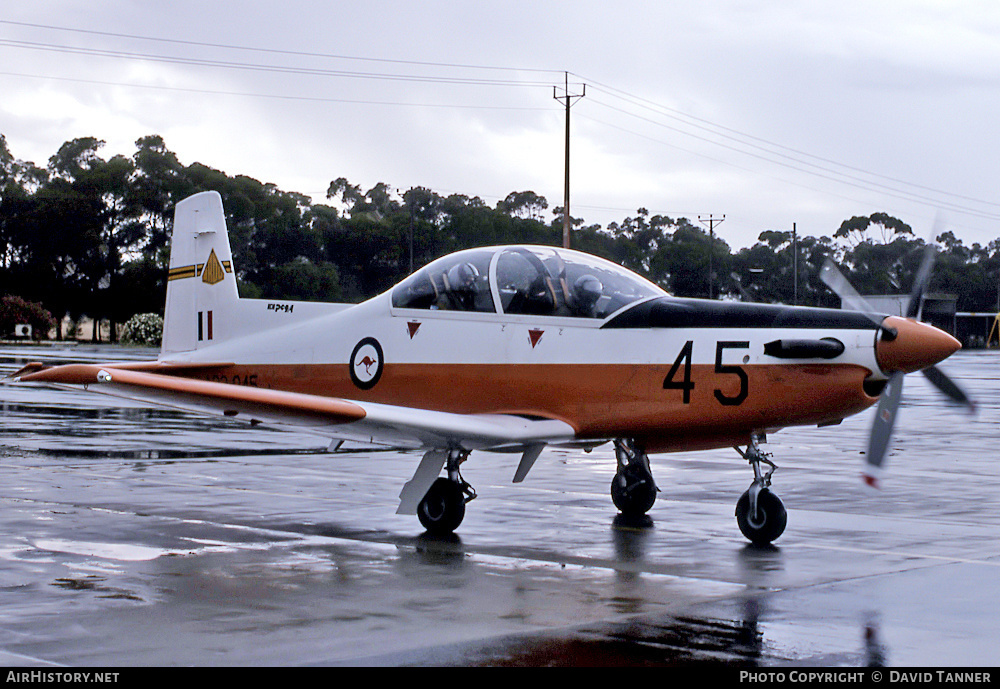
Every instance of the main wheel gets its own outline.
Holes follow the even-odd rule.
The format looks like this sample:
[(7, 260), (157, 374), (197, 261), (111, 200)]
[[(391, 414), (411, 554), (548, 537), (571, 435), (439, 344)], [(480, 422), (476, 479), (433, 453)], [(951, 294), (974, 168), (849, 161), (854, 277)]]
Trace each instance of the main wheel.
[(427, 531), (434, 534), (445, 534), (453, 532), (463, 521), (465, 513), (465, 495), (459, 484), (454, 481), (442, 477), (436, 480), (418, 505), (417, 511), (418, 519)]
[(650, 480), (639, 480), (631, 479), (622, 473), (617, 473), (611, 484), (611, 495), (613, 503), (625, 516), (638, 516), (646, 514), (652, 507), (655, 501), (657, 491), (654, 483)]
[(745, 537), (755, 544), (760, 545), (766, 545), (777, 539), (783, 532), (787, 523), (787, 513), (781, 500), (768, 489), (762, 489), (758, 495), (757, 502), (757, 515), (750, 514), (750, 497), (749, 490), (743, 494), (737, 502), (735, 514), (739, 528)]

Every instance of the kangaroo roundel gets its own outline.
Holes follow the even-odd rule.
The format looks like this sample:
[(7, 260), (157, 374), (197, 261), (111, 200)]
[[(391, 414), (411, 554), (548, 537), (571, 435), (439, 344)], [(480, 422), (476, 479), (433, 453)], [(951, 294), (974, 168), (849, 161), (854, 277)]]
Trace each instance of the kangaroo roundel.
[(353, 382), (358, 388), (365, 390), (372, 388), (376, 385), (382, 373), (384, 360), (381, 346), (375, 338), (368, 337), (363, 339), (355, 346), (350, 359), (350, 375)]

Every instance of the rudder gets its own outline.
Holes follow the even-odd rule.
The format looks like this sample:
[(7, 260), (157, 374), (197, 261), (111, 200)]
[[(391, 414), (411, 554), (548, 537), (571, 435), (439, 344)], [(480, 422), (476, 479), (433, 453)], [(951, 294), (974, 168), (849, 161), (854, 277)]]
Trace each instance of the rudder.
[(239, 298), (221, 195), (213, 190), (196, 194), (183, 200), (176, 205), (172, 236), (161, 355), (195, 350), (223, 340), (232, 332), (232, 323)]

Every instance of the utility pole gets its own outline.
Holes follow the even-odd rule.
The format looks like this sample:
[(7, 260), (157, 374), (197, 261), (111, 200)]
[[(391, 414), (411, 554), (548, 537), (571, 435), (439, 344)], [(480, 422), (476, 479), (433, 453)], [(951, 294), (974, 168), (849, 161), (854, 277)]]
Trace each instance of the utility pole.
[[(396, 189), (397, 193), (403, 198), (409, 213), (409, 236), (408, 240), (409, 248), (409, 274), (412, 274), (414, 270), (413, 243), (414, 225), (414, 211), (411, 202), (406, 200), (404, 193), (400, 189)], [(411, 187), (409, 192), (413, 192), (413, 187)]]
[(798, 259), (797, 242), (797, 230), (796, 223), (793, 223), (792, 242), (793, 281), (793, 305), (797, 305), (798, 297), (797, 257)]
[(714, 242), (714, 226), (721, 223), (726, 219), (724, 213), (721, 218), (717, 218), (711, 213), (706, 219), (699, 215), (698, 218), (699, 222), (708, 226), (710, 231), (709, 254), (708, 294), (708, 299), (713, 299), (713, 264)]
[(564, 103), (565, 107), (565, 158), (564, 181), (564, 197), (563, 248), (570, 248), (571, 219), (570, 212), (570, 107), (577, 101), (586, 96), (586, 84), (583, 84), (582, 94), (570, 94), (568, 84), (568, 72), (565, 72), (564, 96), (558, 96), (558, 87), (553, 86), (553, 96), (555, 100)]

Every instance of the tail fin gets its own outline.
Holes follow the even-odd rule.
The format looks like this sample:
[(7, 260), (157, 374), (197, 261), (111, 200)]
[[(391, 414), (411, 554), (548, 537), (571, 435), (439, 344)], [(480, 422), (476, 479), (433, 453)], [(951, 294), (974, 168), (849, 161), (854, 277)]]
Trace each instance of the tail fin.
[(177, 204), (173, 229), (161, 355), (195, 350), (223, 340), (231, 333), (237, 303), (239, 299), (221, 196), (217, 191), (197, 193)]

